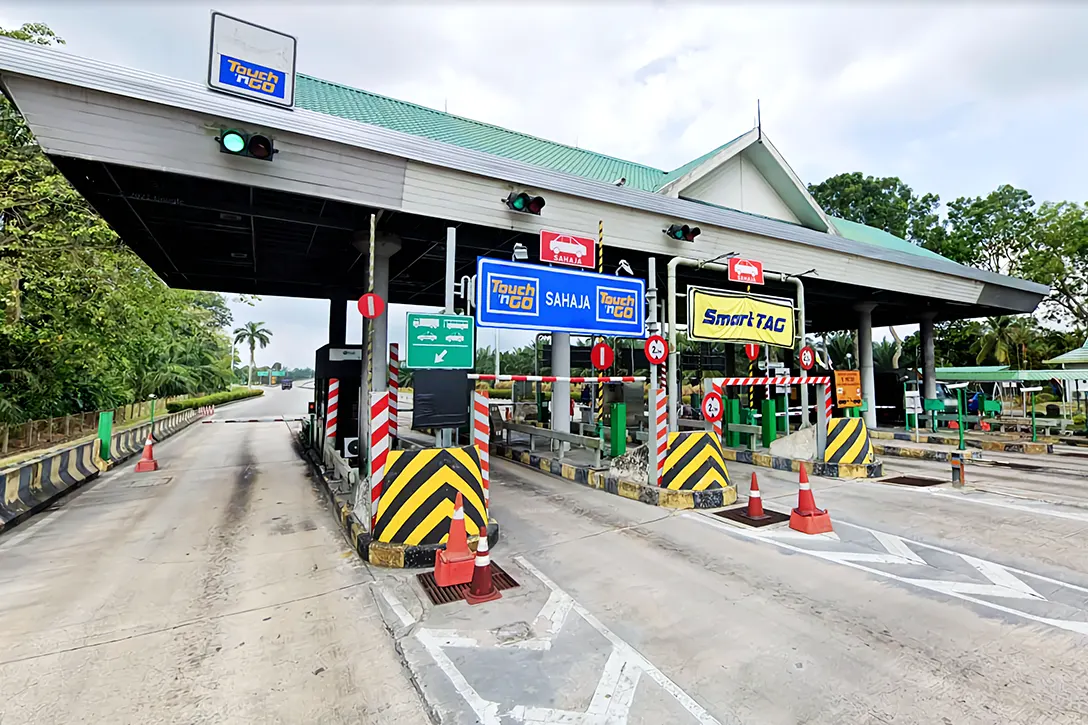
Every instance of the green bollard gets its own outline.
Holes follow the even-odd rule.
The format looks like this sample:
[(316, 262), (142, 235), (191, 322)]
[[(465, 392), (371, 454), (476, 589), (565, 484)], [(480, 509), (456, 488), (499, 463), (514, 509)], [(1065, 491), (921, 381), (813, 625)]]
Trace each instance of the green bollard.
[(778, 432), (788, 435), (790, 431), (789, 427), (788, 404), (788, 396), (784, 394), (779, 397), (778, 401), (779, 405), (776, 409), (787, 414), (778, 419), (777, 418), (778, 424), (777, 426)]
[(623, 455), (626, 451), (626, 403), (612, 403), (610, 408), (611, 418), (611, 425), (610, 429), (611, 439), (611, 456), (614, 458)]
[[(725, 400), (724, 413), (724, 420), (726, 424), (739, 424), (741, 421), (740, 406), (740, 400), (736, 398)], [(734, 448), (740, 446), (740, 433), (734, 430), (727, 430), (725, 434), (725, 446)]]
[(101, 442), (99, 454), (103, 460), (109, 461), (111, 456), (112, 424), (114, 415), (113, 411), (104, 411), (99, 414), (98, 437)]
[(775, 400), (773, 399), (764, 399), (762, 407), (762, 417), (761, 421), (762, 435), (762, 444), (763, 448), (769, 448), (771, 444), (776, 438), (776, 409)]

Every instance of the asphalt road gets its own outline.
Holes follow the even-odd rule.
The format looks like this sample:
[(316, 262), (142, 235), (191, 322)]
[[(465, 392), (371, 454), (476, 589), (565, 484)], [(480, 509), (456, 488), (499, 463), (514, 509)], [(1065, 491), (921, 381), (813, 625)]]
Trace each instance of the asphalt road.
[(264, 394), (260, 397), (241, 400), (217, 407), (213, 419), (222, 421), (242, 418), (283, 417), (303, 417), (307, 415), (307, 403), (313, 400), (312, 381), (295, 381), (291, 389), (283, 390), (278, 386), (263, 388)]
[[(712, 723), (788, 724), (803, 723), (1079, 723), (1088, 719), (1088, 662), (1080, 653), (1088, 641), (1088, 510), (990, 494), (813, 478), (818, 504), (831, 510), (836, 534), (806, 538), (783, 526), (745, 530), (705, 512), (671, 512), (578, 486), (505, 461), (494, 461), (492, 509), (504, 528), (492, 558), (521, 583), (500, 600), (475, 607), (426, 604), (416, 584), (398, 574), (385, 574), (401, 646), (421, 680), (426, 698), (453, 723), (569, 722)], [(787, 512), (796, 499), (796, 474), (729, 464), (743, 491), (753, 470), (758, 471), (767, 507)], [(1067, 485), (1088, 491), (1088, 480), (1076, 479)]]
[[(161, 470), (136, 475), (131, 461), (0, 538), (0, 681), (5, 682), (0, 717), (4, 725), (62, 723), (390, 723), (414, 725), (428, 721), (378, 615), (372, 576), (349, 547), (291, 443), (286, 423), (196, 425), (154, 446)], [(220, 408), (218, 415), (293, 413), (307, 392), (273, 390), (266, 397)]]

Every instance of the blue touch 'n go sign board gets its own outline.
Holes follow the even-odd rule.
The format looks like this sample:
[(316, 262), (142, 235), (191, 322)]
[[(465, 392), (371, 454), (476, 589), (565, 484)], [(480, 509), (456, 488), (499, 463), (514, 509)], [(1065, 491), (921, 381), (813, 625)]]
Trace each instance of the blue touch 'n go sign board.
[(478, 326), (640, 338), (645, 336), (645, 281), (637, 278), (604, 275), (488, 258), (479, 258), (477, 269), (476, 316)]

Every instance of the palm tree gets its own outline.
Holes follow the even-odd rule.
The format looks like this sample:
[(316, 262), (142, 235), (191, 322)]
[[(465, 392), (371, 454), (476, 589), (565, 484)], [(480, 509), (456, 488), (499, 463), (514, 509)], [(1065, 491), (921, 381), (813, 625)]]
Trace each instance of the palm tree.
[(825, 337), (825, 348), (830, 359), (828, 362), (836, 369), (848, 369), (859, 363), (854, 354), (855, 338), (853, 332), (836, 332)]
[(980, 365), (991, 359), (1002, 365), (1009, 365), (1015, 353), (1017, 359), (1023, 334), (1022, 326), (1016, 318), (1006, 316), (987, 318), (981, 335), (972, 348), (976, 353), (976, 364)]
[(265, 322), (248, 322), (242, 327), (234, 329), (234, 343), (248, 345), (250, 353), (250, 360), (248, 378), (248, 385), (252, 386), (255, 367), (255, 349), (258, 343), (263, 350), (269, 344), (272, 331), (262, 327)]

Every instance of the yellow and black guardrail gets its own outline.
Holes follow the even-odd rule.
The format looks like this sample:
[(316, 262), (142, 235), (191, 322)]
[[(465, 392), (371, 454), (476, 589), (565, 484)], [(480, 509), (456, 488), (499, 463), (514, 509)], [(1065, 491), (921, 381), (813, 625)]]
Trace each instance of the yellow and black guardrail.
[(825, 454), (825, 462), (830, 463), (856, 465), (866, 465), (874, 462), (873, 449), (863, 418), (832, 418), (827, 421), (827, 436)]
[(684, 490), (701, 491), (726, 487), (730, 485), (729, 475), (723, 458), (720, 439), (711, 431), (695, 431), (693, 432), (673, 432), (668, 434), (667, 452), (662, 479), (662, 487), (671, 490)]
[[(95, 478), (100, 472), (141, 451), (150, 428), (150, 423), (115, 433), (110, 439), (110, 461), (105, 461), (100, 455), (101, 441), (97, 438), (59, 450), (47, 452), (38, 457), (19, 462), (0, 471), (0, 491), (3, 495), (0, 505), (0, 530), (12, 525), (20, 519), (44, 507), (69, 490)], [(166, 416), (155, 422), (155, 434), (157, 438), (163, 438), (186, 426), (198, 417), (191, 411), (184, 411)]]

